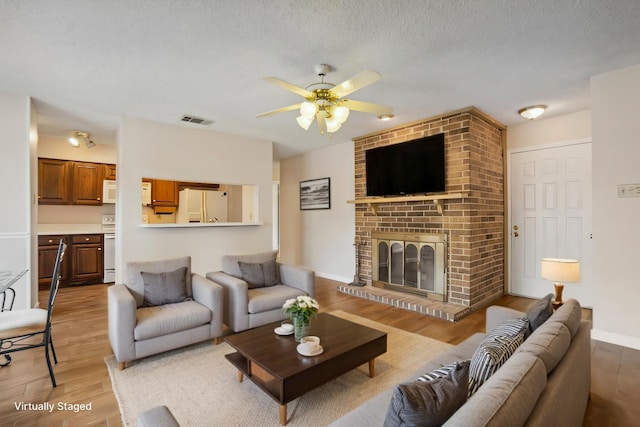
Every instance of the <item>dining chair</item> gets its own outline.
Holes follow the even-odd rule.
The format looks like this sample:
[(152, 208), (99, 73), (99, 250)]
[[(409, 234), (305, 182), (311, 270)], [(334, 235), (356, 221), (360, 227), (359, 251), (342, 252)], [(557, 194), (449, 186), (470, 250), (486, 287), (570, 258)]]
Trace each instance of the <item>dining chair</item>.
[(64, 254), (67, 245), (60, 239), (52, 278), (47, 309), (33, 308), (0, 312), (0, 356), (4, 356), (7, 361), (0, 366), (5, 366), (11, 363), (11, 353), (44, 346), (46, 359), (52, 384), (52, 386), (57, 387), (51, 363), (49, 349), (56, 365), (57, 359), (51, 336), (51, 324), (52, 312), (60, 281), (60, 268)]

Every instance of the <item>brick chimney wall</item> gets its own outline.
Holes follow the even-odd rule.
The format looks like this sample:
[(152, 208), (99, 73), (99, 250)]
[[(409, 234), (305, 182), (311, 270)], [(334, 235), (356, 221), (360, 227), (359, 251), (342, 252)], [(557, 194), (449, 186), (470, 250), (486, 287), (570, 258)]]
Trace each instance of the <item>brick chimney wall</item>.
[(505, 257), (504, 234), (505, 210), (504, 177), (504, 150), (503, 137), (505, 127), (478, 110), (472, 107), (467, 109), (433, 118), (426, 119), (354, 139), (355, 155), (355, 200), (366, 197), (365, 151), (371, 148), (403, 142), (440, 133), (445, 133), (446, 193), (468, 193), (468, 197), (461, 199), (449, 199), (444, 201), (444, 211), (441, 215), (432, 201), (396, 202), (381, 203), (377, 205), (377, 214), (372, 213), (366, 204), (355, 204), (356, 241), (365, 242), (361, 249), (361, 277), (367, 284), (371, 284), (371, 231), (381, 231), (411, 233), (445, 233), (449, 235), (448, 272), (448, 302), (461, 304), (475, 309), (483, 306), (503, 294)]

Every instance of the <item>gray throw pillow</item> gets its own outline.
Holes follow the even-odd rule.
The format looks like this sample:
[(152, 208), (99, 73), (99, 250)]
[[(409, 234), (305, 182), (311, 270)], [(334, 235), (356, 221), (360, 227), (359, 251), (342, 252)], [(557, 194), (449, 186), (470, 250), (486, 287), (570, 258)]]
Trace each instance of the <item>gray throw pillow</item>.
[(186, 281), (187, 267), (183, 267), (171, 272), (154, 273), (146, 272), (140, 272), (144, 283), (144, 293), (143, 306), (157, 306), (185, 301), (187, 298)]
[(480, 387), (486, 381), (501, 367), (523, 342), (525, 332), (528, 326), (528, 319), (524, 317), (509, 320), (496, 327), (495, 329), (489, 332), (473, 354), (469, 371), (469, 397), (473, 395)]
[(262, 265), (254, 263), (247, 263), (238, 261), (238, 265), (242, 275), (241, 279), (248, 283), (248, 288), (252, 289), (266, 286), (265, 285), (265, 280)]
[(527, 313), (526, 316), (529, 321), (528, 329), (525, 334), (525, 339), (547, 320), (553, 313), (552, 299), (554, 298), (554, 294), (550, 293), (541, 299), (537, 300), (532, 306)]
[(420, 426), (429, 427), (442, 425), (467, 401), (467, 395), (470, 360), (454, 363), (453, 367), (445, 376), (441, 377), (436, 374), (436, 378), (428, 381), (422, 380), (398, 385), (394, 390), (384, 423), (384, 427), (409, 426)]
[(271, 286), (276, 285), (280, 283), (280, 277), (278, 263), (274, 260), (273, 260), (262, 263), (262, 266), (264, 277), (265, 286)]

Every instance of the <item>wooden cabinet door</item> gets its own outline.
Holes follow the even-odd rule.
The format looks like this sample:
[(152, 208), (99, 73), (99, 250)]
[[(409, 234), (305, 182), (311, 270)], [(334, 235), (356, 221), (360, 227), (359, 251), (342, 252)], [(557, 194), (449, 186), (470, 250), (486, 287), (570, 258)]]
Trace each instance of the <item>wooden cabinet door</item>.
[[(58, 244), (61, 237), (68, 245), (68, 240), (66, 236), (42, 236), (38, 238), (38, 276), (39, 290), (48, 290), (50, 287), (58, 249)], [(68, 266), (70, 263), (68, 258), (70, 254), (67, 249), (60, 268), (61, 282), (62, 283), (69, 281)]]
[(153, 206), (163, 206), (176, 207), (178, 204), (178, 187), (176, 181), (157, 180), (153, 180), (152, 185), (152, 202)]
[(102, 179), (111, 180), (116, 180), (116, 165), (114, 164), (104, 164), (104, 178)]
[(103, 244), (102, 235), (74, 235), (72, 238), (72, 262), (71, 281), (77, 284), (82, 283), (88, 284), (91, 283), (101, 283), (103, 278), (104, 269), (103, 268)]
[(102, 198), (103, 164), (77, 162), (73, 162), (73, 204), (84, 205), (102, 205)]
[(40, 158), (38, 161), (38, 200), (39, 204), (70, 204), (72, 199), (71, 196), (71, 180), (70, 163), (64, 160), (48, 159)]

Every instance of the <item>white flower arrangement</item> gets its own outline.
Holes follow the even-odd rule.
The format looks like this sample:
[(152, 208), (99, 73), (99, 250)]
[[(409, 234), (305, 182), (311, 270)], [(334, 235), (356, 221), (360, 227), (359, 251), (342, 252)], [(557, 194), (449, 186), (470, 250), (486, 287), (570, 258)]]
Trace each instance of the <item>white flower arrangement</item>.
[(304, 295), (306, 296), (299, 296), (294, 299), (290, 299), (285, 302), (283, 306), (283, 311), (291, 318), (298, 316), (303, 316), (305, 323), (309, 321), (312, 315), (316, 315), (319, 309), (319, 304), (314, 298)]

